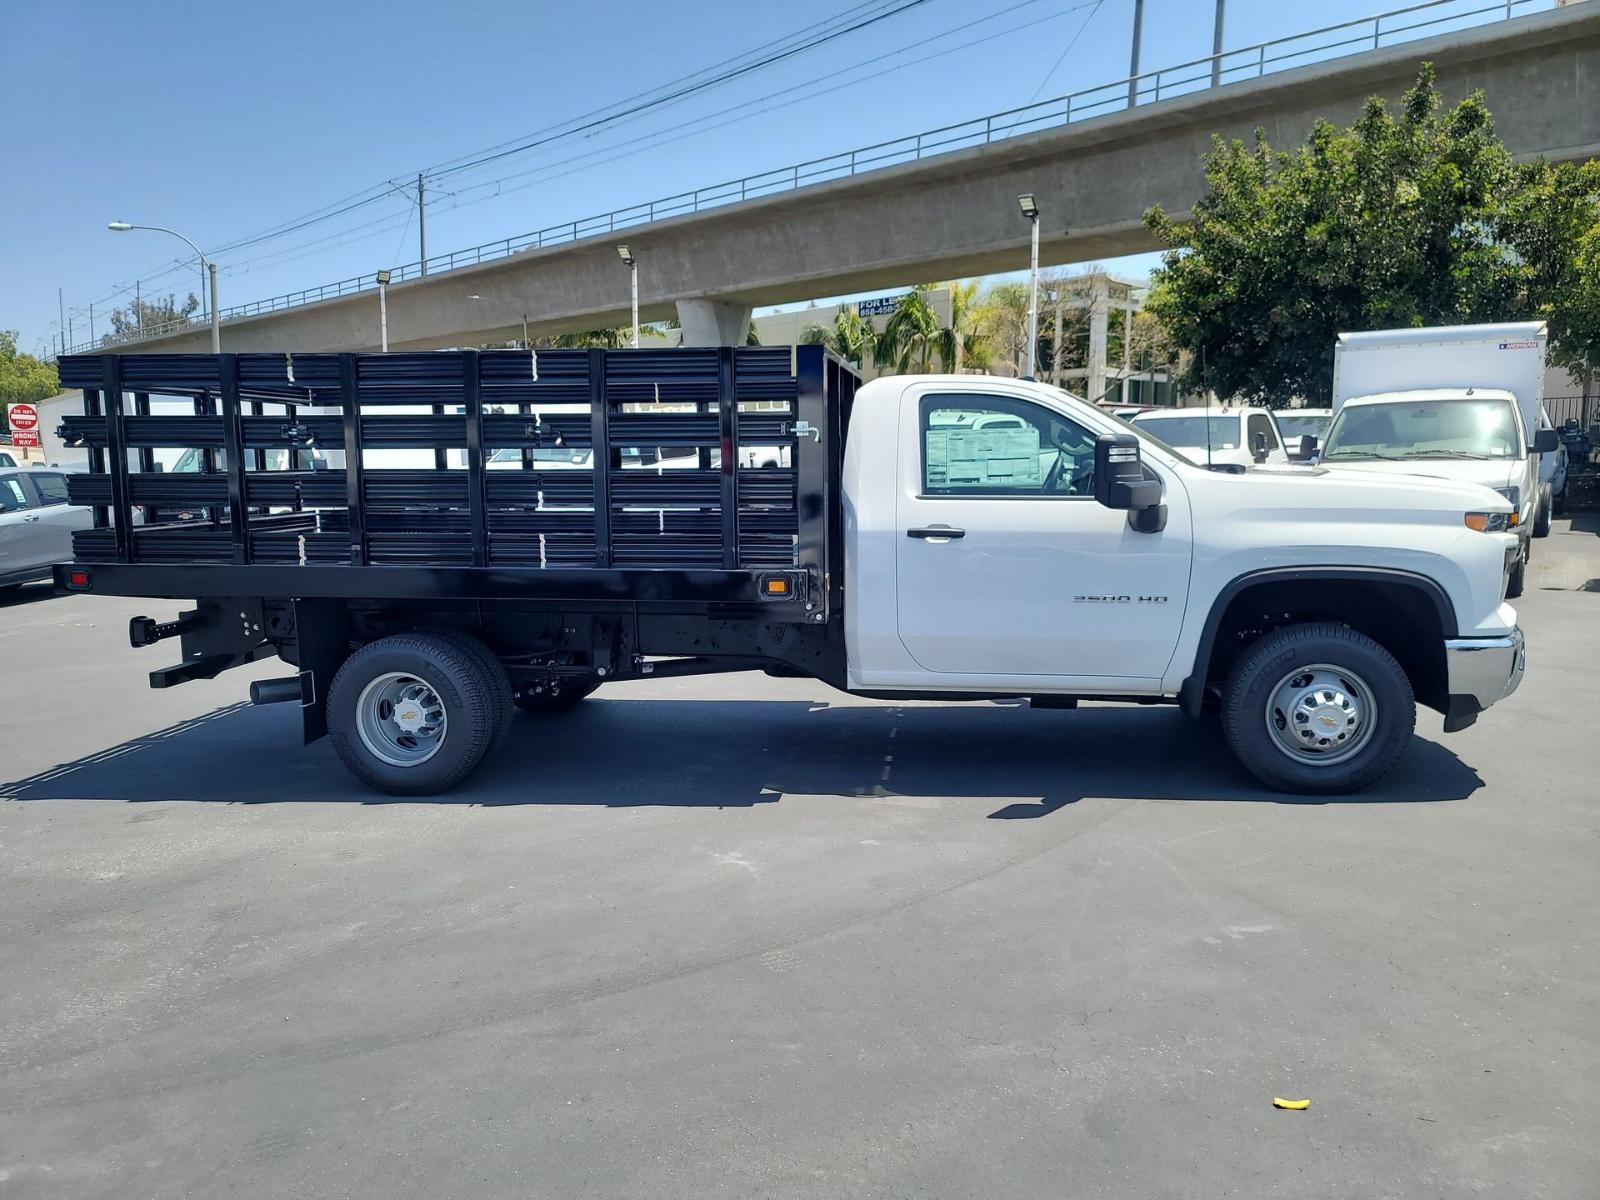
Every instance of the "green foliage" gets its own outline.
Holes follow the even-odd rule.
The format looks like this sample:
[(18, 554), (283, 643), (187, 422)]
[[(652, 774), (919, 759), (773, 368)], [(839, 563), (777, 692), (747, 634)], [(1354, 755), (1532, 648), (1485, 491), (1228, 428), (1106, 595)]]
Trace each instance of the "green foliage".
[(1029, 286), (1026, 282), (1004, 281), (988, 287), (979, 304), (979, 323), (995, 355), (1020, 371), (1027, 347), (1027, 318), (1029, 303)]
[[(1480, 93), (1442, 112), (1431, 64), (1424, 63), (1396, 113), (1375, 96), (1348, 130), (1319, 121), (1305, 146), (1284, 153), (1271, 148), (1258, 130), (1254, 146), (1217, 139), (1204, 167), (1209, 190), (1186, 222), (1176, 222), (1157, 207), (1145, 214), (1146, 225), (1169, 249), (1153, 279), (1147, 307), (1192, 359), (1182, 381), (1185, 387), (1282, 406), (1297, 394), (1324, 402), (1331, 393), (1332, 347), (1340, 331), (1524, 319), (1546, 312), (1561, 355), (1570, 353), (1575, 333), (1557, 333), (1557, 295), (1538, 286), (1553, 279), (1582, 292), (1582, 271), (1563, 264), (1576, 250), (1570, 230), (1594, 224), (1592, 194), (1587, 219), (1577, 179), (1552, 182), (1553, 169), (1541, 163), (1518, 167), (1497, 137)], [(1571, 212), (1549, 221), (1539, 195), (1552, 189), (1571, 200)]]
[(853, 305), (840, 306), (830, 327), (810, 325), (802, 335), (804, 343), (824, 345), (833, 355), (861, 370), (870, 359), (876, 340), (876, 335), (869, 321), (862, 318)]
[(1550, 338), (1550, 361), (1585, 378), (1600, 368), (1600, 161), (1549, 166), (1539, 162), (1519, 166), (1519, 185), (1501, 221), (1501, 231), (1525, 265), (1531, 313), (1548, 322)]
[(56, 366), (18, 350), (18, 332), (0, 329), (0, 414), (13, 403), (33, 403), (57, 395), (60, 390)]
[(938, 318), (928, 300), (928, 285), (918, 285), (898, 299), (886, 322), (884, 330), (878, 336), (874, 356), (875, 360), (898, 373), (929, 373), (940, 329)]
[(111, 313), (112, 332), (101, 337), (101, 344), (108, 345), (146, 329), (192, 318), (200, 307), (200, 300), (191, 292), (180, 306), (173, 294), (153, 299), (137, 299), (124, 308), (114, 309)]

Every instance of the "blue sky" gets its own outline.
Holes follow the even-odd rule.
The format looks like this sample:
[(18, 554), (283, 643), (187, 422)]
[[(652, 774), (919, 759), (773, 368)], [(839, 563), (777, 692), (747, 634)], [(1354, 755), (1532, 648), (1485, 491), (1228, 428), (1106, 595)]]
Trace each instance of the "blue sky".
[[(234, 242), (433, 165), (523, 137), (848, 12), (873, 13), (858, 0), (561, 3), (470, 0), (439, 4), (280, 0), (272, 4), (174, 2), (137, 8), (96, 0), (14, 1), (0, 8), (0, 156), (9, 176), (0, 187), (0, 328), (20, 329), (24, 349), (42, 351), (55, 339), (56, 287), (63, 287), (78, 341), (88, 335), (87, 303), (95, 301), (98, 330), (140, 277), (145, 295), (196, 290), (195, 268), (176, 263), (182, 243), (153, 233), (108, 233), (110, 219), (173, 226), (206, 248)], [(591, 137), (564, 139), (437, 183), (426, 214), (430, 255), (1082, 89), (1126, 76), (1134, 0), (925, 0), (895, 17)], [(333, 220), (218, 255), (223, 307), (415, 260), (417, 227), (409, 196), (393, 193)], [(1244, 46), (1400, 5), (1398, 0), (1227, 0), (1228, 46)], [(1150, 70), (1210, 53), (1212, 0), (1146, 0), (1143, 66)]]

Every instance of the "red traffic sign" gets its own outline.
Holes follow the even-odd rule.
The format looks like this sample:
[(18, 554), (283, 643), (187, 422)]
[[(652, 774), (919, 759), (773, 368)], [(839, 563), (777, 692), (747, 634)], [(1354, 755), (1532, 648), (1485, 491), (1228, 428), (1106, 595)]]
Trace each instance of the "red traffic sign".
[(8, 413), (10, 429), (14, 434), (31, 432), (37, 429), (39, 422), (39, 417), (37, 409), (34, 405), (26, 403), (17, 403), (10, 406)]
[(19, 448), (26, 447), (39, 448), (41, 444), (38, 430), (30, 431), (14, 431), (11, 437), (11, 444)]

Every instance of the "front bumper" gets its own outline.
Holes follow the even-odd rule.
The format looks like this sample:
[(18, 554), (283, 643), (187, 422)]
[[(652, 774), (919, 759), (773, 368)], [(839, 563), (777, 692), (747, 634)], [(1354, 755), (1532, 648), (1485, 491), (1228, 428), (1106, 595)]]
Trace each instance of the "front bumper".
[(1471, 726), (1480, 712), (1515, 692), (1522, 680), (1525, 668), (1525, 637), (1520, 628), (1514, 628), (1509, 635), (1490, 638), (1447, 639), (1445, 643), (1448, 691), (1444, 728), (1447, 733)]

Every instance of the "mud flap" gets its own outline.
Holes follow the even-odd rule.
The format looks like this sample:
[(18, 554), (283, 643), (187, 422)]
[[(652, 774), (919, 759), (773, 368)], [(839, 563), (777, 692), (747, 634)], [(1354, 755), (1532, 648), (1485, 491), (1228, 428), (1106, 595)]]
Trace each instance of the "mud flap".
[(343, 601), (324, 599), (296, 599), (294, 603), (294, 617), (297, 648), (296, 661), (301, 673), (304, 743), (309, 744), (327, 735), (327, 696), (333, 677), (348, 655), (348, 611)]

